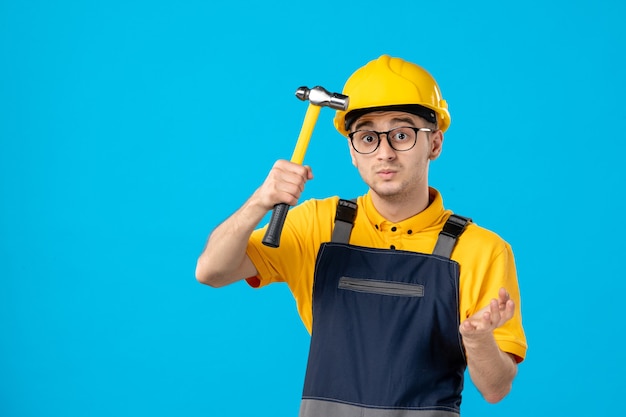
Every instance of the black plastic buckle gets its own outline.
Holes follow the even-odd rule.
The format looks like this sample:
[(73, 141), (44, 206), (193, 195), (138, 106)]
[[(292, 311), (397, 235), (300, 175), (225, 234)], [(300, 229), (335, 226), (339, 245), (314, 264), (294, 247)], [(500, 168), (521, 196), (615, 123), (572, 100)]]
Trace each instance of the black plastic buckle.
[(341, 221), (349, 223), (353, 223), (356, 216), (357, 205), (354, 201), (340, 199), (338, 203), (337, 208), (335, 219)]
[(471, 219), (456, 215), (452, 214), (444, 225), (443, 230), (440, 232), (443, 234), (451, 237), (456, 238), (462, 233), (469, 222), (471, 222)]

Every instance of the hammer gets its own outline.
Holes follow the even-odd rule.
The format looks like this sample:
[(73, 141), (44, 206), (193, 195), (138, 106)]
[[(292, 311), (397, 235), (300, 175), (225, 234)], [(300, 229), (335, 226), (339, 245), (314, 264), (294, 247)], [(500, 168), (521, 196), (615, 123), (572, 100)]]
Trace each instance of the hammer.
[[(337, 110), (341, 110), (345, 111), (347, 109), (349, 100), (348, 96), (336, 93), (331, 93), (319, 86), (310, 89), (306, 87), (299, 87), (295, 94), (297, 98), (303, 101), (309, 100), (309, 104), (297, 142), (290, 161), (298, 164), (302, 164), (315, 124), (318, 118), (321, 107), (327, 106)], [(273, 212), (267, 229), (262, 242), (264, 245), (275, 248), (279, 247), (280, 243), (280, 237), (289, 207), (287, 203), (281, 203), (274, 206)]]

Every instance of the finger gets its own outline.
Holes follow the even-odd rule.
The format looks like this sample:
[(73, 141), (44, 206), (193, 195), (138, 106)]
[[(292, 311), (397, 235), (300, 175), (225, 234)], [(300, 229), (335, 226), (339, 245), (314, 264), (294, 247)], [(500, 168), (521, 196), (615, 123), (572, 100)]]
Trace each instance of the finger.
[(304, 166), (307, 170), (307, 177), (306, 175), (307, 180), (309, 180), (313, 179), (313, 175), (312, 170), (310, 166)]
[(304, 189), (304, 179), (301, 177), (292, 173), (286, 173), (275, 169), (267, 178), (259, 192), (261, 193), (268, 202), (270, 208), (276, 204), (285, 203), (292, 206), (296, 204), (300, 196)]
[(300, 192), (304, 191), (305, 184), (308, 180), (312, 179), (312, 175), (310, 170), (304, 169), (297, 169), (299, 170), (289, 171), (285, 173), (282, 179), (286, 182), (298, 186)]
[(493, 321), (493, 315), (491, 311), (487, 311), (483, 313), (481, 322), (482, 326), (482, 328), (490, 328)]
[(503, 287), (499, 289), (499, 300), (501, 304), (505, 304), (510, 298), (510, 295), (507, 290)]
[(470, 319), (465, 319), (461, 324), (459, 329), (461, 334), (467, 334), (472, 331), (476, 330), (476, 325), (475, 327), (472, 323)]
[(309, 178), (310, 167), (303, 166), (298, 164), (283, 160), (280, 160), (275, 163), (272, 170), (282, 175), (289, 174), (300, 176), (305, 179)]
[(498, 311), (498, 318), (494, 320), (494, 328), (501, 326), (513, 317), (515, 312), (515, 304), (513, 300), (508, 300), (504, 306), (501, 305)]
[[(297, 192), (303, 192), (305, 183), (312, 177), (312, 174), (310, 168), (288, 162), (284, 162), (281, 164), (277, 163), (272, 170), (270, 177), (275, 189), (292, 193)], [(292, 191), (292, 185), (297, 187), (298, 191)]]
[(490, 303), (490, 310), (491, 322), (488, 324), (492, 327), (498, 324), (500, 320), (501, 316), (500, 305), (497, 299), (492, 299)]
[(291, 173), (299, 176), (305, 179), (312, 178), (312, 171), (310, 167), (298, 164), (285, 160), (278, 160), (274, 163), (273, 170), (282, 173)]
[(507, 321), (513, 317), (515, 313), (515, 307), (516, 309), (515, 302), (512, 300), (508, 300), (505, 307), (503, 315), (505, 319), (505, 321)]
[(283, 174), (279, 179), (277, 185), (284, 191), (292, 193), (293, 195), (300, 194), (304, 189), (306, 178), (299, 175), (295, 173), (288, 172)]

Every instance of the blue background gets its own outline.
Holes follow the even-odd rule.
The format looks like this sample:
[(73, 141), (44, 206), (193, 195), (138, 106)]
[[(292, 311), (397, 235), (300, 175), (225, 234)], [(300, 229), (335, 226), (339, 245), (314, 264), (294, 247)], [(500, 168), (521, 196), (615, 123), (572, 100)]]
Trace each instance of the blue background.
[[(622, 377), (626, 371), (622, 356), (624, 277), (622, 265), (624, 168), (626, 14), (620, 1), (490, 1), (302, 2), (106, 1), (0, 1), (0, 416), (293, 416), (297, 414), (309, 339), (296, 314), (294, 302), (285, 285), (275, 285), (255, 292), (241, 282), (217, 291), (195, 282), (194, 265), (211, 229), (236, 209), (260, 184), (276, 158), (289, 159), (307, 106), (293, 97), (301, 84), (339, 90), (353, 70), (384, 53), (421, 63), (437, 78), (453, 116), (442, 157), (431, 165), (431, 183), (443, 193), (446, 206), (499, 233), (514, 246), (523, 298), (523, 316), (530, 347), (511, 394), (499, 404), (488, 405), (468, 381), (463, 406), (465, 416), (610, 415), (620, 407)], [(350, 162), (346, 144), (331, 126), (332, 110), (322, 110), (306, 159), (315, 173), (302, 198), (359, 195), (366, 191)]]

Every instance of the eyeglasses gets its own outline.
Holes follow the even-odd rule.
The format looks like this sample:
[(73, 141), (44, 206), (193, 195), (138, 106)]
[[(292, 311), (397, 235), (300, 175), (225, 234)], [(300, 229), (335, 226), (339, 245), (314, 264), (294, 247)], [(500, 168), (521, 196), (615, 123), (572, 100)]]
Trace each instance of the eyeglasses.
[(427, 132), (433, 132), (431, 128), (399, 127), (386, 132), (380, 132), (369, 130), (358, 130), (348, 134), (348, 136), (355, 151), (361, 154), (369, 154), (375, 152), (380, 145), (380, 135), (385, 134), (388, 142), (392, 149), (399, 151), (407, 151), (413, 148), (416, 143), (418, 132), (422, 131)]

